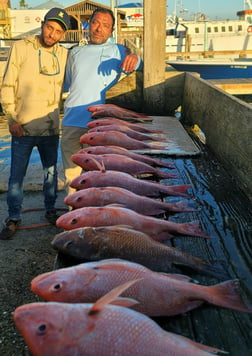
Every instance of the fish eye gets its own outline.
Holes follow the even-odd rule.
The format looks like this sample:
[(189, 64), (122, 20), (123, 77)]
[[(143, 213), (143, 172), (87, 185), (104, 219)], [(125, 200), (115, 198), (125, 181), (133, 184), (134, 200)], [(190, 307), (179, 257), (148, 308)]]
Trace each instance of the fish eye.
[(79, 202), (82, 200), (81, 196), (80, 198), (79, 196), (76, 201)]
[(77, 223), (77, 219), (72, 219), (71, 224), (73, 225)]
[(93, 138), (91, 135), (90, 140), (93, 140), (94, 137)]
[(80, 180), (82, 181), (79, 183), (84, 184), (86, 183), (86, 180)]
[(71, 241), (67, 241), (63, 246), (64, 250), (65, 249), (69, 248), (67, 247), (70, 246), (74, 243)]
[(58, 283), (54, 285), (52, 289), (52, 291), (58, 292), (62, 287), (62, 284)]
[(41, 336), (46, 334), (46, 325), (45, 324), (41, 324), (40, 326), (39, 324), (38, 331), (38, 335), (42, 335)]

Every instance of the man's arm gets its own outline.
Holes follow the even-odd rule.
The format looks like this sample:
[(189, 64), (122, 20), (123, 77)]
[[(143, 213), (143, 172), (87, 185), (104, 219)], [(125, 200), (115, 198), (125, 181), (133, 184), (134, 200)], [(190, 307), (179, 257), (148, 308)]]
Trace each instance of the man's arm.
[(129, 73), (134, 71), (135, 70), (142, 70), (143, 65), (143, 61), (142, 60), (138, 55), (134, 54), (128, 54), (124, 59), (124, 60), (121, 66), (122, 69), (125, 73)]
[(5, 115), (8, 121), (9, 126), (9, 130), (12, 135), (19, 137), (23, 135), (24, 131), (21, 125), (17, 122), (17, 118), (15, 98), (15, 89), (17, 84), (19, 67), (19, 60), (15, 44), (14, 44), (11, 50), (5, 70), (3, 78), (2, 86), (1, 91), (1, 104)]
[(18, 63), (17, 53), (15, 43), (10, 52), (3, 77), (1, 92), (1, 104), (4, 112), (8, 120), (9, 124), (12, 124), (18, 122), (16, 121), (17, 115), (15, 105), (15, 89), (17, 81), (19, 68)]

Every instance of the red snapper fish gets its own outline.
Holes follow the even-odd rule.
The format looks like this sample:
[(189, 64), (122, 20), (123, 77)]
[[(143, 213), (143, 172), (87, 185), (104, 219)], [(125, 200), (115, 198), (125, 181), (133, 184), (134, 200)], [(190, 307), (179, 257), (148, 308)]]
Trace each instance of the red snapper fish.
[(127, 149), (137, 150), (144, 149), (159, 149), (165, 149), (163, 141), (160, 145), (152, 143), (148, 143), (131, 138), (125, 134), (121, 132), (117, 131), (110, 131), (108, 132), (102, 132), (86, 133), (80, 137), (80, 143), (87, 144), (92, 146), (109, 145), (113, 145), (126, 148)]
[(104, 117), (111, 116), (116, 118), (125, 119), (134, 119), (138, 121), (144, 121), (144, 118), (149, 118), (149, 116), (133, 111), (111, 104), (99, 104), (97, 105), (93, 105), (88, 107), (87, 110), (91, 112), (92, 112), (92, 117), (100, 117), (100, 116)]
[(164, 131), (160, 130), (151, 129), (147, 127), (140, 124), (133, 123), (122, 120), (112, 117), (105, 117), (99, 119), (93, 120), (87, 123), (87, 127), (91, 129), (92, 128), (100, 126), (115, 124), (125, 125), (134, 130), (137, 131), (145, 133), (164, 133)]
[(92, 227), (118, 225), (126, 225), (143, 232), (147, 234), (154, 239), (159, 241), (171, 239), (176, 235), (189, 235), (207, 238), (211, 238), (209, 235), (201, 230), (197, 222), (181, 223), (177, 223), (161, 219), (140, 214), (130, 209), (123, 208), (119, 205), (115, 204), (113, 205), (109, 205), (102, 207), (85, 207), (70, 211), (60, 216), (56, 222), (57, 227), (67, 230), (71, 230), (76, 228), (88, 226)]
[(246, 305), (239, 294), (239, 280), (233, 280), (227, 281), (211, 286), (205, 286), (193, 283), (190, 277), (181, 275), (160, 273), (151, 270), (139, 264), (119, 259), (108, 259), (95, 262), (83, 263), (76, 266), (61, 269), (42, 274), (34, 278), (31, 283), (31, 290), (40, 297), (47, 301), (51, 301), (73, 303), (93, 303), (111, 290), (131, 280), (136, 280), (138, 281), (122, 293), (123, 297), (136, 299), (139, 302), (132, 309), (153, 317), (162, 316), (171, 316), (187, 312), (196, 308), (205, 303), (240, 311), (252, 313), (252, 305)]
[(226, 278), (226, 274), (219, 267), (177, 249), (154, 240), (146, 234), (128, 227), (116, 225), (117, 226), (86, 227), (65, 231), (56, 235), (51, 243), (53, 248), (64, 255), (75, 259), (79, 262), (94, 261), (104, 259), (119, 258), (138, 263), (156, 272), (180, 273), (184, 270), (192, 270), (202, 274), (213, 276), (222, 280)]
[[(150, 174), (154, 175), (159, 178), (175, 178), (178, 176), (172, 173), (164, 172), (158, 169), (143, 162), (138, 161), (126, 156), (117, 154), (112, 154), (94, 155), (82, 153), (77, 153), (71, 156), (72, 162), (80, 166), (86, 171), (95, 170), (99, 170), (101, 165), (104, 165), (105, 169), (123, 172), (133, 175), (137, 175)], [(96, 163), (99, 162), (100, 166)]]
[[(41, 302), (28, 304), (20, 306), (14, 311), (14, 321), (18, 329), (24, 338), (33, 356), (53, 356), (57, 355), (72, 356), (93, 356), (97, 355), (110, 356), (142, 355), (147, 356), (157, 355), (192, 356), (201, 356), (223, 351), (206, 346), (179, 335), (165, 331), (155, 322), (147, 316), (125, 307), (133, 305), (138, 301), (120, 298), (116, 303), (116, 298), (128, 287), (133, 283), (128, 283), (114, 289), (93, 304), (89, 303), (73, 304), (74, 303)], [(113, 302), (119, 305), (112, 305)]]
[(99, 132), (105, 132), (116, 131), (121, 132), (134, 139), (142, 141), (163, 141), (166, 139), (163, 137), (159, 137), (161, 136), (156, 137), (152, 134), (143, 133), (134, 130), (125, 125), (113, 124), (109, 125), (106, 125), (93, 128), (88, 130), (88, 133)]
[(146, 196), (151, 197), (170, 196), (168, 195), (183, 197), (190, 197), (186, 192), (192, 185), (165, 185), (157, 182), (149, 181), (141, 179), (134, 177), (129, 174), (122, 172), (110, 170), (107, 171), (103, 170), (100, 171), (89, 171), (82, 174), (71, 181), (70, 185), (72, 188), (80, 190), (92, 187), (96, 187), (115, 186), (127, 189), (137, 194)]
[(149, 156), (143, 154), (139, 154), (121, 147), (117, 146), (92, 146), (88, 147), (85, 147), (78, 151), (78, 153), (83, 153), (96, 155), (105, 154), (118, 154), (127, 156), (130, 158), (143, 162), (152, 166), (156, 166), (168, 168), (174, 168), (174, 165), (171, 164)]
[(167, 211), (173, 212), (192, 211), (196, 211), (196, 209), (191, 208), (187, 205), (186, 201), (182, 201), (171, 203), (166, 203), (158, 200), (143, 196), (138, 195), (130, 191), (123, 188), (117, 187), (90, 187), (92, 188), (83, 189), (76, 192), (68, 195), (64, 198), (64, 202), (66, 205), (71, 206), (75, 209), (91, 206), (103, 206), (111, 204), (119, 204), (123, 207), (133, 210), (141, 214), (146, 215), (159, 215), (164, 213)]

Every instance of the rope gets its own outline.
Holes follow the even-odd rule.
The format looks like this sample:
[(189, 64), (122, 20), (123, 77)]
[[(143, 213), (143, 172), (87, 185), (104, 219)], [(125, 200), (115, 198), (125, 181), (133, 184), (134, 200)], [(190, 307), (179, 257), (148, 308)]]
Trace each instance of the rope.
[[(31, 224), (31, 225), (20, 226), (19, 225), (17, 229), (19, 230), (35, 228), (47, 226), (49, 226), (53, 225), (48, 222), (44, 222), (46, 223)], [(44, 208), (29, 208), (31, 209), (26, 209), (21, 211), (22, 215), (23, 213), (27, 213), (37, 211), (42, 211), (46, 209)], [(57, 211), (70, 211), (66, 208), (58, 208), (54, 209)]]

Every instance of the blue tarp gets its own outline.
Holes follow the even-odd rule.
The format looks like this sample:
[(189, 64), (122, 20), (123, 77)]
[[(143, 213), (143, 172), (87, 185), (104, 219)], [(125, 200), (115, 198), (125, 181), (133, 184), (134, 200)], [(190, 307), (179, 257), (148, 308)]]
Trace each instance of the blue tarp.
[(143, 4), (139, 2), (132, 2), (134, 3), (130, 3), (119, 5), (118, 4), (118, 8), (132, 8), (137, 7), (135, 8), (142, 7), (143, 7)]

